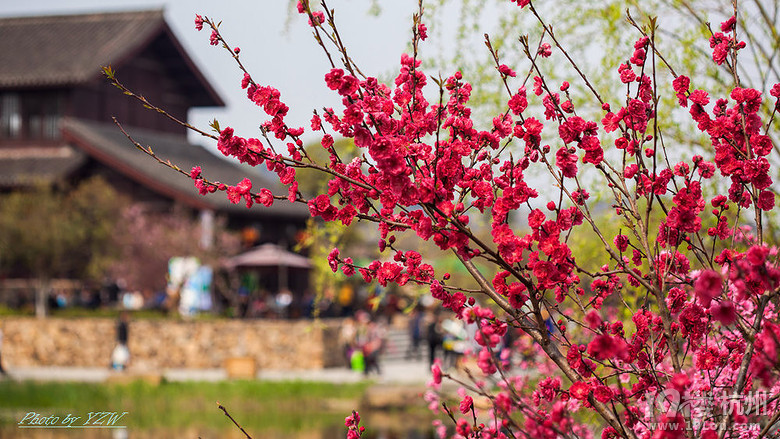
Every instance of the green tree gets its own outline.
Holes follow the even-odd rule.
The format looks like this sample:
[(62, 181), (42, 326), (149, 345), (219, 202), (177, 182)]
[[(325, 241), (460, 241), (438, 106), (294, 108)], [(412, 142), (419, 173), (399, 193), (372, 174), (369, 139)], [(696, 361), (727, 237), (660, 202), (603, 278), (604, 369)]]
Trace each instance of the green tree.
[(42, 185), (0, 196), (0, 275), (37, 279), (36, 298), (36, 314), (44, 317), (46, 297), (51, 280), (59, 277), (85, 279), (98, 279), (116, 255), (116, 248), (110, 244), (124, 201), (103, 179), (97, 177), (86, 180), (71, 190), (63, 190), (50, 186)]

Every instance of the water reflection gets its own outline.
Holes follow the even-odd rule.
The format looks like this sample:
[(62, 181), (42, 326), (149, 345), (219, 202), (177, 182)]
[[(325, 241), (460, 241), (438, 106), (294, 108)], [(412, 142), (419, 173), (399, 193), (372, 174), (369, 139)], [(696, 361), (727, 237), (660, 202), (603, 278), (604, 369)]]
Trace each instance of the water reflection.
[[(242, 432), (236, 428), (224, 428), (192, 427), (180, 429), (139, 429), (131, 427), (124, 429), (23, 429), (13, 425), (1, 425), (0, 430), (0, 438), (8, 439), (152, 439), (177, 437), (182, 438), (223, 439), (246, 439)], [(366, 424), (366, 430), (363, 436), (366, 439), (434, 439), (434, 434), (428, 417), (397, 412), (364, 413), (362, 424)], [(346, 430), (338, 415), (334, 415), (334, 424), (295, 432), (285, 431), (275, 431), (272, 426), (261, 432), (247, 431), (253, 438), (274, 439), (333, 439), (346, 437)]]

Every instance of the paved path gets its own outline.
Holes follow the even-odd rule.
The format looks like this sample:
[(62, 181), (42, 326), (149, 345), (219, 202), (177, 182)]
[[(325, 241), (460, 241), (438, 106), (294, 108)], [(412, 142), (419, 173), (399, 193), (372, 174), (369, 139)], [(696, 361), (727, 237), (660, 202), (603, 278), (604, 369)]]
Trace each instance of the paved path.
[[(169, 369), (149, 373), (139, 371), (115, 372), (105, 368), (59, 367), (37, 367), (19, 368), (7, 367), (10, 378), (17, 380), (63, 381), (100, 382), (115, 379), (120, 380), (125, 377), (140, 377), (159, 376), (169, 381), (217, 381), (229, 379), (224, 369)], [(379, 383), (396, 384), (424, 384), (430, 380), (430, 370), (426, 361), (395, 361), (382, 365), (382, 375), (371, 374), (367, 378), (361, 373), (342, 368), (331, 368), (319, 370), (260, 370), (257, 375), (257, 379), (274, 381), (297, 380), (343, 383), (358, 382), (366, 378)]]

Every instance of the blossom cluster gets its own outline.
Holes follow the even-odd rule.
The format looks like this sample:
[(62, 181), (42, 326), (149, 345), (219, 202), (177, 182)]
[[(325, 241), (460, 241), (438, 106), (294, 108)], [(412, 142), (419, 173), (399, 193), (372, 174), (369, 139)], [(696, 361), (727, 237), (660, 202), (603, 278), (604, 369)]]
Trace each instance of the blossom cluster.
[[(529, 55), (529, 87), (519, 83), (517, 71), (527, 67), (501, 64), (496, 53), (497, 78), (509, 85), (504, 108), (482, 129), (470, 106), (472, 88), (460, 72), (434, 81), (440, 92), (438, 102), (430, 102), (425, 91), (431, 84), (417, 57), (417, 45), (428, 36), (425, 25), (417, 15), (413, 33), (415, 53), (401, 55), (399, 71), (391, 85), (360, 73), (345, 54), (343, 68), (334, 66), (324, 76), (324, 86), (340, 97), (342, 106), (313, 114), (310, 128), (330, 156), (325, 164), (312, 161), (301, 138), (305, 128), (290, 128), (284, 120), (289, 110), (277, 89), (256, 83), (246, 71), (240, 85), (268, 119), (262, 124), (264, 139), (238, 137), (230, 127), (220, 130), (217, 146), (222, 153), (254, 166), (265, 164), (289, 190), (287, 196), (277, 196), (245, 179), (233, 186), (206, 181), (199, 167), (190, 173), (201, 193), (224, 191), (231, 202), (270, 206), (277, 197), (307, 204), (311, 216), (348, 225), (358, 219), (375, 222), (381, 258), (360, 267), (335, 248), (327, 258), (331, 269), (382, 285), (425, 285), (442, 306), (476, 331), (474, 358), (484, 380), (497, 380), (497, 392), (483, 381), (460, 393), (454, 428), (460, 437), (505, 438), (522, 431), (525, 437), (557, 438), (572, 430), (584, 438), (592, 435), (576, 411), (591, 410), (602, 420), (601, 437), (662, 438), (686, 435), (673, 421), (685, 414), (667, 412), (652, 419), (645, 413), (646, 396), (667, 389), (689, 392), (720, 388), (739, 394), (761, 387), (777, 396), (780, 335), (776, 305), (780, 288), (778, 254), (764, 225), (765, 215), (776, 208), (771, 159), (774, 146), (764, 108), (774, 117), (780, 85), (773, 86), (768, 106), (760, 91), (735, 85), (728, 96), (712, 97), (684, 74), (668, 78), (679, 104), (708, 143), (705, 153), (672, 161), (659, 131), (653, 34), (642, 34), (616, 72), (627, 99), (619, 103), (598, 102), (599, 117), (590, 117), (569, 98), (570, 82), (554, 83), (543, 75), (539, 66), (551, 55), (553, 45), (540, 43), (539, 58)], [(398, 248), (397, 235), (412, 234), (460, 257), (490, 302), (490, 307), (437, 272), (417, 250)], [(735, 17), (731, 17), (710, 40), (713, 62), (731, 66), (745, 43), (735, 41)], [(587, 270), (569, 237), (585, 228), (594, 232), (603, 248), (598, 271)], [(314, 168), (330, 175), (327, 191), (307, 199), (298, 191), (298, 168)], [(597, 223), (591, 191), (613, 197), (607, 206), (624, 230), (608, 236)], [(332, 15), (301, 0), (297, 9), (317, 32), (335, 31)], [(533, 387), (528, 377), (510, 373), (516, 365), (510, 350), (524, 345), (532, 362), (522, 364), (541, 374)], [(448, 374), (436, 363), (427, 400), (438, 408), (441, 379)], [(530, 168), (546, 169), (557, 194), (553, 197), (528, 175)], [(359, 153), (348, 158), (335, 149), (334, 137), (352, 139)], [(723, 412), (711, 415), (725, 427), (746, 420)], [(506, 333), (519, 332), (518, 345), (508, 347), (510, 354), (500, 354)], [(355, 413), (346, 421), (350, 437), (360, 437), (359, 416)], [(487, 397), (486, 422), (477, 422), (478, 397)], [(596, 174), (598, 182), (590, 187), (579, 178), (584, 171)], [(726, 193), (713, 192), (717, 180), (730, 182)], [(476, 223), (489, 225), (489, 239), (479, 234)], [(699, 429), (700, 437), (713, 437), (715, 429)], [(486, 277), (473, 262), (491, 266)], [(197, 16), (196, 28), (212, 22)], [(215, 25), (211, 39), (223, 40)], [(519, 7), (533, 6), (530, 1), (519, 0)]]

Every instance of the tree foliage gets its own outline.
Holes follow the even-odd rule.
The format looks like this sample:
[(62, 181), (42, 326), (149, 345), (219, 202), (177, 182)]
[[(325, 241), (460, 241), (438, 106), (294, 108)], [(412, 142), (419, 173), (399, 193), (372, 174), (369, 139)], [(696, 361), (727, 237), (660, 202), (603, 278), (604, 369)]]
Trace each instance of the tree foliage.
[(103, 179), (96, 177), (84, 181), (70, 191), (58, 189), (48, 185), (40, 185), (28, 190), (21, 190), (0, 196), (0, 268), (5, 276), (34, 277), (51, 279), (56, 277), (98, 279), (103, 275), (116, 256), (116, 247), (110, 245), (125, 201)]
[[(695, 79), (695, 86), (719, 95), (727, 95), (733, 85), (733, 77), (728, 64), (713, 64), (709, 38), (718, 30), (716, 24), (730, 17), (735, 12), (729, 1), (685, 0), (614, 1), (584, 2), (566, 0), (535, 5), (548, 22), (556, 24), (548, 35), (533, 16), (510, 13), (512, 5), (503, 0), (480, 2), (469, 0), (425, 0), (432, 28), (450, 30), (433, 34), (439, 50), (422, 58), (425, 66), (446, 71), (459, 70), (472, 80), (474, 89), (472, 102), (480, 116), (488, 117), (502, 106), (502, 90), (492, 78), (493, 58), (487, 51), (472, 52), (449, 49), (453, 47), (473, 47), (479, 44), (484, 32), (489, 32), (494, 46), (506, 64), (513, 65), (524, 58), (519, 38), (526, 35), (540, 37), (538, 44), (552, 44), (551, 34), (558, 39), (574, 59), (588, 60), (578, 65), (601, 95), (609, 102), (620, 100), (625, 91), (612, 86), (617, 79), (616, 72), (619, 65), (628, 61), (628, 54), (621, 49), (633, 43), (634, 27), (631, 22), (648, 23), (651, 18), (658, 17), (655, 43), (667, 63), (685, 70), (688, 76)], [(736, 16), (741, 35), (749, 44), (735, 66), (743, 86), (757, 89), (767, 96), (773, 84), (780, 81), (779, 39), (776, 27), (779, 10), (777, 1), (739, 1), (739, 12)], [(686, 145), (686, 149), (669, 152), (679, 158), (689, 158), (705, 149), (709, 139), (693, 132), (691, 122), (677, 105), (670, 82), (657, 82), (660, 112), (669, 116), (658, 120), (669, 140)], [(552, 53), (553, 61), (542, 67), (546, 77), (561, 80), (568, 79), (567, 60), (559, 53)], [(576, 104), (585, 103), (590, 97), (574, 90), (571, 97)], [(761, 111), (764, 118), (769, 118), (775, 108), (764, 100)], [(770, 159), (780, 163), (780, 151), (776, 148)], [(778, 140), (773, 132), (768, 132), (776, 145)], [(451, 22), (459, 23), (453, 31)], [(590, 117), (599, 117), (596, 111)]]

